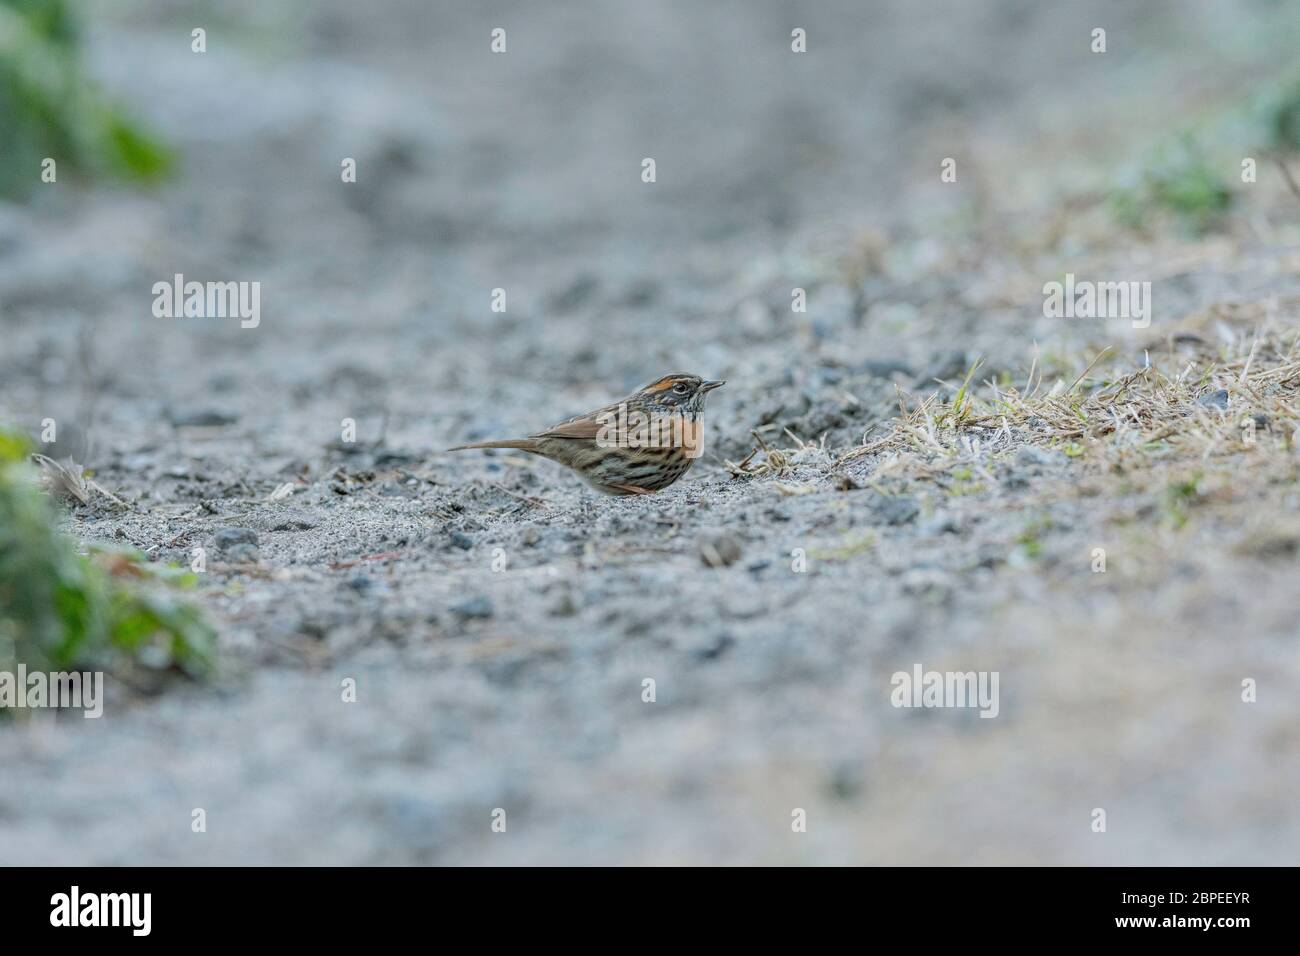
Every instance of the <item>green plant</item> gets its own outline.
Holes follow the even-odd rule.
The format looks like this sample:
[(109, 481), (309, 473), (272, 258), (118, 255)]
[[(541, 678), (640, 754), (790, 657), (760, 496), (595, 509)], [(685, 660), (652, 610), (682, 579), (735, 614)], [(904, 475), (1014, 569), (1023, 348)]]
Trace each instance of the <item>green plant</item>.
[(1219, 227), (1232, 204), (1234, 196), (1220, 167), (1211, 159), (1203, 146), (1191, 134), (1184, 134), (1154, 152), (1130, 185), (1115, 192), (1110, 199), (1112, 212), (1120, 222), (1133, 229), (1147, 226), (1151, 219), (1162, 214), (1171, 215), (1194, 233), (1204, 233)]
[(1049, 517), (1038, 516), (1030, 519), (1015, 539), (1015, 543), (1024, 557), (1031, 559), (1037, 559), (1043, 555), (1043, 545), (1042, 538), (1056, 526)]
[(166, 174), (175, 163), (172, 152), (129, 119), (119, 108), (107, 101), (79, 70), (77, 31), (65, 0), (0, 0), (0, 194), (20, 196), (39, 182), (44, 158), (54, 159), (59, 168), (138, 181), (152, 181)]
[(1170, 482), (1166, 487), (1163, 494), (1163, 510), (1165, 520), (1176, 529), (1182, 528), (1188, 522), (1190, 509), (1200, 497), (1199, 485), (1203, 475), (1199, 472), (1194, 472), (1190, 476)]
[(947, 493), (952, 496), (962, 496), (982, 493), (985, 489), (984, 483), (977, 480), (974, 471), (967, 467), (952, 468), (949, 474), (950, 482), (947, 487)]
[(1294, 76), (1262, 97), (1259, 107), (1260, 119), (1266, 144), (1269, 148), (1282, 152), (1294, 152), (1300, 149), (1300, 76)]
[(24, 437), (0, 429), (0, 671), (19, 663), (57, 670), (91, 667), (159, 672), (176, 667), (195, 678), (209, 674), (214, 662), (215, 634), (195, 605), (177, 598), (175, 587), (192, 583), (192, 576), (173, 569), (156, 570), (130, 551), (95, 549), (83, 555), (57, 528), (53, 509), (38, 488), (27, 460), (28, 444)]

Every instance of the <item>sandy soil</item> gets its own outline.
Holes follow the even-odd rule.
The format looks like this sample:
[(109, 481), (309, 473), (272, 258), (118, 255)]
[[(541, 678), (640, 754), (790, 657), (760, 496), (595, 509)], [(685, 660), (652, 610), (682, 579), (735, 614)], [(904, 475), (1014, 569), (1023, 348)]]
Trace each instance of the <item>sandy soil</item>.
[[(1251, 456), (1206, 456), (1194, 506), (1169, 521), (1168, 488), (1185, 477), (1185, 460), (1144, 459), (1119, 476), (1107, 456), (1046, 450), (1028, 432), (991, 430), (940, 471), (926, 454), (833, 463), (848, 448), (889, 433), (901, 400), (953, 392), (977, 356), (984, 375), (1023, 382), (1031, 366), (1070, 382), (1103, 345), (1122, 367), (1179, 362), (1173, 329), (1250, 335), (1271, 296), (1277, 324), (1293, 328), (1300, 303), (1300, 239), (1285, 191), (1263, 183), (1224, 236), (1130, 235), (1066, 200), (1104, 186), (1154, 138), (1243, 94), (1289, 37), (1270, 4), (944, 3), (924, 17), (909, 3), (647, 3), (593, 13), (529, 3), (436, 5), (404, 0), (370, 11), (336, 0), (288, 15), (248, 1), (207, 17), (209, 53), (190, 53), (191, 16), (145, 1), (93, 21), (94, 73), (184, 150), (183, 176), (154, 194), (59, 184), (28, 207), (0, 206), (0, 417), (36, 432), (47, 415), (60, 421), (60, 447), (133, 505), (128, 513), (102, 502), (69, 513), (76, 536), (130, 543), (163, 562), (210, 554), (201, 598), (221, 628), (228, 674), (216, 687), (177, 687), (147, 700), (117, 688), (103, 720), (33, 720), (0, 725), (0, 863), (1288, 863), (1299, 849), (1294, 548), (1258, 546), (1300, 521), (1294, 457), (1265, 443)], [(526, 434), (673, 370), (729, 380), (709, 401), (706, 457), (668, 492), (632, 500), (602, 499), (551, 463), (505, 454), (441, 452), (459, 441)], [(1153, 280), (1153, 327), (1044, 319), (1041, 286), (1067, 271)], [(173, 276), (262, 283), (262, 323), (153, 317), (151, 286)], [(1000, 673), (999, 715), (891, 707), (891, 674), (924, 668)], [(754, 428), (793, 457), (787, 473), (737, 479), (724, 465), (750, 452)], [(1108, 27), (1110, 51), (1089, 53), (1089, 31)], [(957, 156), (958, 182), (939, 183), (939, 162)], [(808, 29), (809, 53), (789, 52), (792, 28)], [(494, 26), (507, 28), (507, 54), (487, 51)], [(358, 182), (340, 182), (340, 158), (356, 158)], [(790, 312), (793, 287), (808, 290), (808, 313)], [(1258, 703), (1241, 702), (1242, 679), (1258, 680)], [(645, 156), (656, 158), (657, 183), (639, 178)], [(207, 833), (190, 832), (193, 809), (206, 810)], [(506, 289), (507, 312), (490, 310), (492, 289)]]

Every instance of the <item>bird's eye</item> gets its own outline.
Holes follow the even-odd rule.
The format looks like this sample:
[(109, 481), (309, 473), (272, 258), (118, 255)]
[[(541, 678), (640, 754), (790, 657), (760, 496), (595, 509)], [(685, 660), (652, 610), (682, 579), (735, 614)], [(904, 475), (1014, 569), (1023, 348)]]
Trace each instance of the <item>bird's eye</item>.
[(689, 390), (689, 386), (685, 383), (679, 382), (673, 386), (673, 391), (678, 394), (686, 394)]

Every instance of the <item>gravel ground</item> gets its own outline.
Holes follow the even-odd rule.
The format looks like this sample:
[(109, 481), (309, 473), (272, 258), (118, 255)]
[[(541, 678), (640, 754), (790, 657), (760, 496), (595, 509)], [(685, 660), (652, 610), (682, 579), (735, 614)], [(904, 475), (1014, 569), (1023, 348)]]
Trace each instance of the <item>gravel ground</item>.
[[(922, 17), (911, 3), (646, 3), (593, 12), (523, 3), (440, 5), (398, 0), (371, 12), (337, 0), (282, 15), (250, 1), (195, 15), (149, 1), (94, 15), (93, 72), (184, 151), (181, 178), (150, 195), (61, 182), (28, 207), (0, 206), (0, 416), (35, 432), (47, 415), (60, 421), (60, 447), (133, 507), (97, 502), (69, 513), (69, 531), (187, 564), (195, 546), (209, 552), (201, 598), (220, 628), (228, 673), (216, 686), (178, 686), (149, 699), (115, 687), (103, 720), (37, 719), (0, 725), (0, 863), (1282, 864), (1300, 851), (1296, 616), (1297, 466), (1288, 452), (1205, 458), (1189, 514), (1167, 515), (1181, 462), (1114, 462), (1042, 447), (1028, 431), (989, 429), (942, 475), (925, 456), (836, 458), (889, 432), (902, 400), (952, 395), (977, 356), (984, 376), (1023, 382), (1032, 364), (1070, 383), (1102, 345), (1120, 362), (1180, 364), (1175, 330), (1248, 335), (1273, 296), (1272, 322), (1293, 328), (1300, 303), (1300, 237), (1286, 191), (1262, 183), (1225, 235), (1127, 234), (1064, 199), (1103, 186), (1156, 136), (1243, 93), (1297, 31), (1271, 3), (942, 3)], [(684, 481), (653, 497), (608, 500), (549, 463), (506, 453), (440, 451), (461, 441), (526, 434), (674, 370), (729, 380), (708, 402), (705, 456)], [(1044, 319), (1041, 286), (1065, 272), (1152, 279), (1153, 327)], [(151, 285), (173, 276), (262, 282), (262, 321), (154, 318)], [(890, 675), (924, 669), (999, 672), (999, 714), (893, 707)], [(756, 430), (791, 459), (784, 474), (734, 477)], [(189, 29), (206, 24), (209, 53), (190, 53)], [(958, 157), (958, 183), (939, 183), (940, 159)], [(1110, 51), (1090, 54), (1089, 32), (1106, 26)], [(789, 52), (792, 28), (808, 29), (808, 54)], [(494, 26), (507, 28), (507, 53), (487, 51)], [(358, 182), (339, 182), (343, 156), (357, 159)], [(808, 312), (790, 311), (793, 287), (807, 289)], [(1258, 702), (1240, 701), (1244, 678), (1259, 682)], [(656, 158), (657, 182), (640, 181), (645, 156)], [(507, 312), (490, 310), (492, 289), (506, 289)]]

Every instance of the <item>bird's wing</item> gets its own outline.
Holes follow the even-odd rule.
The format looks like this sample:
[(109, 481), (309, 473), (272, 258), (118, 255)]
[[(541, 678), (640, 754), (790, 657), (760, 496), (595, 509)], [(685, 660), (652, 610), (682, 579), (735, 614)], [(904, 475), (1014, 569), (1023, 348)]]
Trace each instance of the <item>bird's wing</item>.
[(602, 429), (607, 427), (608, 420), (602, 420), (601, 416), (605, 410), (578, 416), (557, 424), (548, 429), (533, 436), (537, 438), (565, 438), (595, 440), (599, 435)]

